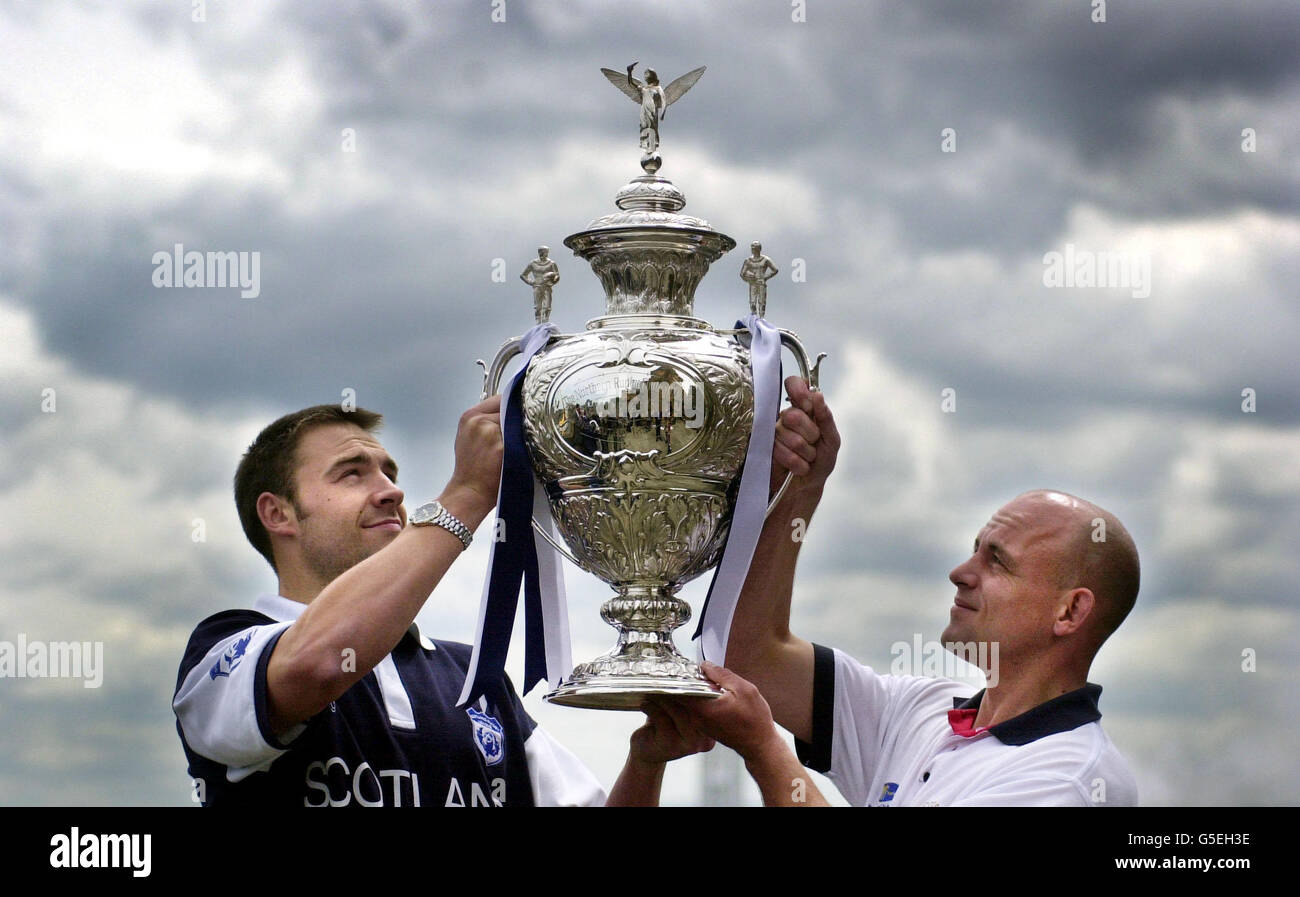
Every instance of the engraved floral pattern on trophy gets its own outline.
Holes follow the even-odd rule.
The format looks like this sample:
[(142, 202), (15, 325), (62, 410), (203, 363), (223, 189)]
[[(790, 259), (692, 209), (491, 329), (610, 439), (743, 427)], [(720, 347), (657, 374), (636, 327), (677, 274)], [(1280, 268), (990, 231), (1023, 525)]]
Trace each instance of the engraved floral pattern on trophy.
[[(601, 607), (602, 617), (620, 632), (613, 651), (574, 670), (573, 682), (627, 674), (670, 679), (699, 678), (697, 667), (673, 648), (672, 632), (692, 617), (689, 606), (675, 595), (680, 587), (718, 562), (730, 523), (730, 491), (743, 463), (754, 409), (746, 348), (695, 323), (648, 330), (637, 327), (592, 332), (558, 341), (534, 359), (523, 392), (525, 432), (535, 469), (547, 488), (558, 531), (586, 569), (611, 585), (617, 594)], [(697, 397), (688, 420), (682, 408), (648, 408), (646, 416), (620, 417), (620, 400), (643, 384), (670, 387), (664, 395)]]
[(647, 249), (632, 260), (623, 254), (597, 253), (590, 260), (593, 271), (600, 279), (610, 299), (608, 304), (609, 314), (653, 313), (679, 315), (689, 314), (695, 290), (708, 268), (708, 262), (698, 256), (670, 250)]

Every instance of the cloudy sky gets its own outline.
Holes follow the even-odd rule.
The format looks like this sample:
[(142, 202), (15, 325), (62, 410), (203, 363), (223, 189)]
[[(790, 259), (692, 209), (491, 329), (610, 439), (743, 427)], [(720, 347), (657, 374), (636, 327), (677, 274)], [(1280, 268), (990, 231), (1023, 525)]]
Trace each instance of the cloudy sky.
[[(663, 124), (664, 172), (688, 195), (687, 209), (744, 244), (759, 238), (783, 274), (771, 283), (768, 317), (829, 355), (822, 378), (845, 441), (840, 464), (809, 535), (796, 587), (795, 631), (887, 670), (893, 642), (939, 638), (954, 589), (946, 578), (992, 511), (1022, 490), (1050, 486), (1084, 495), (1124, 519), (1142, 552), (1143, 585), (1137, 609), (1094, 664), (1107, 731), (1133, 765), (1144, 804), (1298, 803), (1300, 790), (1287, 672), (1299, 663), (1300, 373), (1294, 360), (1300, 337), (1300, 11), (1293, 2), (1110, 3), (1097, 23), (1092, 2), (806, 2), (804, 22), (788, 1), (655, 3), (535, 2), (453, 2), (206, 2), (128, 2), (2, 1), (0, 12), (0, 640), (103, 641), (103, 683), (0, 678), (0, 804), (189, 804), (189, 782), (169, 705), (179, 657), (197, 621), (276, 587), (269, 569), (242, 538), (228, 485), (243, 447), (276, 415), (354, 394), (387, 417), (383, 440), (402, 466), (409, 507), (437, 494), (449, 475), (455, 419), (478, 398), (478, 359), (531, 325), (531, 294), (514, 278), (545, 242), (563, 270), (552, 319), (571, 332), (602, 311), (600, 286), (561, 241), (611, 209), (614, 191), (637, 172), (636, 109), (598, 74), (640, 60), (668, 79), (704, 63), (709, 71)], [(526, 703), (610, 785), (636, 717), (548, 706), (536, 690)], [(227, 288), (155, 288), (153, 254), (186, 249), (260, 253), (260, 295)], [(419, 617), (441, 638), (471, 640), (487, 546), (474, 545)], [(1068, 249), (1150, 266), (1149, 288), (1045, 285), (1045, 257)], [(738, 250), (719, 262), (698, 291), (697, 314), (723, 327), (747, 310)], [(569, 567), (576, 660), (605, 651), (613, 636), (595, 614), (606, 587)], [(697, 802), (703, 767), (692, 759), (669, 770), (666, 801)]]

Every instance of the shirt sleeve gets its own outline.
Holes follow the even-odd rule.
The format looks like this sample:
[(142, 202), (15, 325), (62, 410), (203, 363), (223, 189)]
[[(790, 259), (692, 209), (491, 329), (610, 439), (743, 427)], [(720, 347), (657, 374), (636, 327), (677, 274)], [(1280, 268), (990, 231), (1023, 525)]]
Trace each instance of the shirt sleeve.
[(228, 768), (228, 777), (233, 783), (270, 766), (307, 727), (305, 723), (296, 726), (280, 740), (272, 734), (269, 721), (266, 668), (275, 645), (290, 623), (273, 621), (252, 612), (227, 612), (207, 619), (194, 631), (181, 664), (173, 708), (186, 742), (193, 751)]
[(539, 725), (534, 727), (524, 745), (535, 805), (539, 807), (574, 806), (603, 806), (607, 795), (596, 778), (579, 758), (557, 741)]
[(800, 760), (811, 769), (826, 774), (853, 806), (866, 806), (872, 797), (871, 786), (892, 718), (900, 713), (915, 685), (923, 685), (924, 681), (915, 677), (883, 676), (839, 650), (814, 644), (813, 729), (811, 742), (796, 741), (796, 752)]
[[(814, 770), (824, 772), (853, 806), (865, 806), (871, 798), (870, 788), (881, 751), (891, 697), (897, 677), (879, 675), (840, 650), (814, 645), (815, 651), (821, 656), (815, 660), (814, 694), (814, 738), (821, 734), (819, 750), (826, 769), (811, 766)], [(818, 704), (832, 709), (818, 712)], [(823, 670), (819, 683), (817, 673), (819, 667)], [(820, 731), (817, 724), (820, 715)]]

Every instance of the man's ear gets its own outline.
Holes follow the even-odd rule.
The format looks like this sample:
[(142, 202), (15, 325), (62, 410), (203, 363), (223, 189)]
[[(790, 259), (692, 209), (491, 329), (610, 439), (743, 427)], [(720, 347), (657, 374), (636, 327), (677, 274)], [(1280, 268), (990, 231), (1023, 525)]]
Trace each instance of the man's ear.
[(298, 535), (298, 518), (292, 503), (285, 498), (269, 492), (263, 492), (258, 497), (256, 507), (262, 525), (270, 535), (293, 536)]
[(1064, 593), (1058, 606), (1053, 628), (1053, 633), (1058, 636), (1065, 636), (1077, 632), (1092, 613), (1095, 607), (1095, 596), (1088, 588), (1077, 588)]

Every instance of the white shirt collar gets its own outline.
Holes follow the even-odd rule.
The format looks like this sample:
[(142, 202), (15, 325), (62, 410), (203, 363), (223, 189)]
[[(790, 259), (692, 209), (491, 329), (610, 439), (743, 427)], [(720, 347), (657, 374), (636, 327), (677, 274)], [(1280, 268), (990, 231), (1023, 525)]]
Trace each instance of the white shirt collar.
[[(306, 604), (278, 595), (262, 594), (254, 601), (252, 609), (281, 622), (289, 622), (297, 620), (306, 608)], [(434, 642), (421, 632), (417, 624), (413, 621), (408, 631), (425, 650), (437, 650)]]

